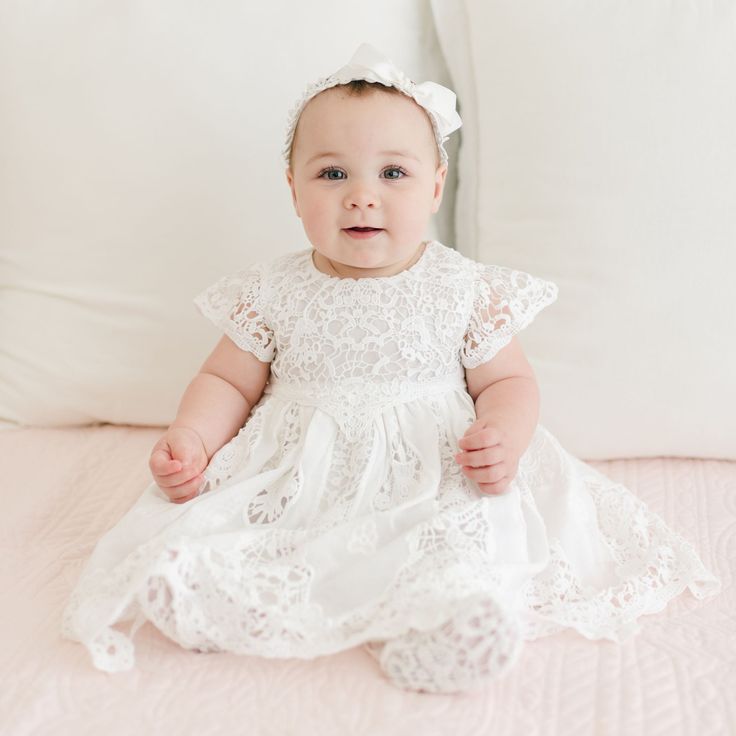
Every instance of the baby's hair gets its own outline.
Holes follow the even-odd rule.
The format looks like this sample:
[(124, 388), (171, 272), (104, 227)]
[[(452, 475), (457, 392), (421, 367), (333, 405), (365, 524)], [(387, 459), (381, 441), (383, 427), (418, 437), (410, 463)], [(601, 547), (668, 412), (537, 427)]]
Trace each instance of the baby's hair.
[(357, 96), (363, 96), (366, 92), (377, 91), (382, 91), (392, 94), (405, 95), (396, 87), (385, 85), (379, 82), (372, 83), (365, 80), (352, 80), (352, 81), (335, 86), (339, 87), (346, 88), (350, 94)]
[[(383, 84), (379, 82), (370, 82), (366, 80), (359, 79), (336, 85), (328, 89), (344, 89), (352, 96), (364, 96), (369, 93), (380, 92), (408, 97), (402, 91), (395, 87)], [(296, 139), (296, 133), (298, 129), (298, 122), (297, 127), (294, 132), (289, 150), (289, 160), (291, 160)], [(439, 164), (439, 151), (437, 156)]]

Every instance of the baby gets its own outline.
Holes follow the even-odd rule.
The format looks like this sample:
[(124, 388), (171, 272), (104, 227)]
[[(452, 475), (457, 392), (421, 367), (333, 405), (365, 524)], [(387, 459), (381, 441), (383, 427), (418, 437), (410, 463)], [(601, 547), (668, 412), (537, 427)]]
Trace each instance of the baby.
[[(154, 482), (97, 545), (64, 612), (64, 634), (87, 645), (96, 667), (114, 672), (134, 667), (132, 635), (147, 620), (185, 649), (307, 659), (362, 645), (394, 685), (410, 690), (447, 694), (474, 689), (504, 674), (517, 661), (522, 642), (569, 628), (587, 637), (620, 641), (636, 632), (638, 616), (659, 610), (686, 586), (699, 598), (717, 592), (720, 583), (704, 568), (693, 548), (623, 487), (567, 453), (539, 422), (539, 390), (531, 367), (515, 336), (558, 296), (554, 283), (508, 267), (479, 263), (423, 234), (442, 200), (448, 164), (443, 142), (460, 124), (452, 91), (430, 82), (417, 85), (372, 47), (363, 44), (346, 67), (310, 86), (290, 116), (284, 151), (287, 183), (311, 247), (245, 267), (201, 292), (194, 304), (225, 333), (184, 393), (175, 419), (149, 456)], [(128, 636), (112, 626), (134, 618)]]
[[(422, 255), (425, 245), (422, 241), (430, 216), (440, 208), (448, 167), (441, 154), (427, 110), (397, 88), (377, 82), (357, 80), (325, 89), (309, 100), (300, 115), (289, 151), (289, 166), (286, 172), (295, 210), (314, 249), (314, 267), (337, 278), (364, 278), (392, 276), (412, 266)], [(213, 454), (242, 427), (253, 406), (259, 401), (269, 375), (269, 364), (240, 349), (228, 336), (223, 336), (187, 389), (174, 422), (156, 444), (150, 458), (150, 469), (157, 484), (175, 504), (194, 499), (203, 481), (202, 474)], [(516, 475), (519, 459), (528, 446), (539, 416), (539, 394), (533, 371), (515, 337), (494, 360), (465, 370), (466, 387), (475, 404), (477, 419), (460, 439), (455, 459), (466, 476), (476, 482), (481, 493), (502, 494)]]

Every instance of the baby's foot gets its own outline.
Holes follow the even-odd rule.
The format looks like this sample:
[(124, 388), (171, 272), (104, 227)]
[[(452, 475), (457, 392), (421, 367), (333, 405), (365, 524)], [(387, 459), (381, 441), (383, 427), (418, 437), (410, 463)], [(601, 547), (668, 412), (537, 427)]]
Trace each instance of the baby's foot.
[(380, 651), (379, 662), (391, 681), (402, 689), (433, 693), (455, 693), (479, 688), (485, 683), (502, 675), (513, 665), (521, 648), (522, 640), (519, 627), (514, 618), (506, 614), (497, 602), (489, 598), (469, 602), (467, 610), (462, 611), (440, 627), (429, 631), (419, 631), (412, 629), (406, 634), (386, 642)]

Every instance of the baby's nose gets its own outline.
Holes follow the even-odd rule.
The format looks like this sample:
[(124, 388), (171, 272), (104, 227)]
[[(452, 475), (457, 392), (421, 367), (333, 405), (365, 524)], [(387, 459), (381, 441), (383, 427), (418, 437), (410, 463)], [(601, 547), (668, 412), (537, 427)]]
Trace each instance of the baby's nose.
[(380, 200), (378, 195), (372, 187), (360, 184), (355, 184), (347, 194), (344, 201), (346, 208), (351, 209), (356, 207), (361, 208), (375, 207), (380, 206)]

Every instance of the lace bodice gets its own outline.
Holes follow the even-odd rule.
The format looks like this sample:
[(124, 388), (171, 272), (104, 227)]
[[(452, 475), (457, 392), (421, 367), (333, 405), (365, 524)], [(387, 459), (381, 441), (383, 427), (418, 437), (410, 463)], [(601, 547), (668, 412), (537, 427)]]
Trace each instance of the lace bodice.
[(282, 256), (268, 263), (258, 263), (223, 278), (195, 298), (195, 305), (238, 345), (271, 365), (271, 377), (264, 393), (278, 393), (328, 407), (346, 430), (350, 424), (354, 433), (366, 423), (360, 419), (385, 403), (412, 399), (435, 390), (465, 386), (464, 370), (488, 361), (545, 306), (556, 300), (556, 284), (507, 267), (481, 264), (436, 241), (429, 241), (416, 264), (394, 276), (356, 279), (333, 277), (319, 271), (313, 263), (311, 248)]

